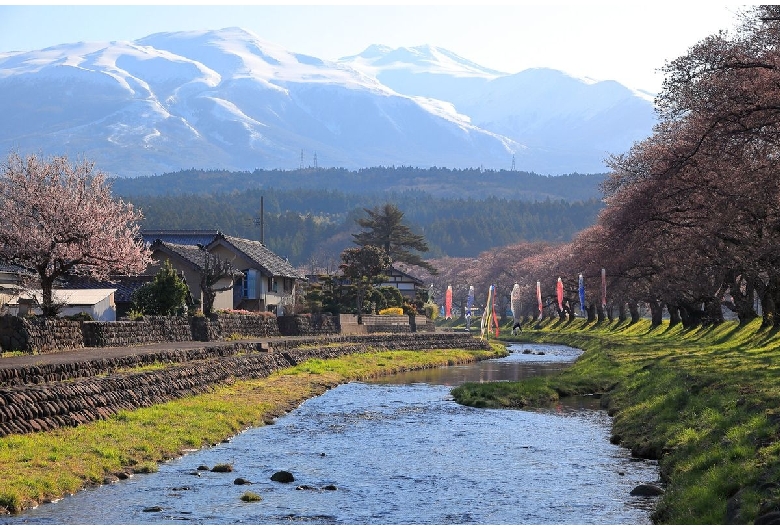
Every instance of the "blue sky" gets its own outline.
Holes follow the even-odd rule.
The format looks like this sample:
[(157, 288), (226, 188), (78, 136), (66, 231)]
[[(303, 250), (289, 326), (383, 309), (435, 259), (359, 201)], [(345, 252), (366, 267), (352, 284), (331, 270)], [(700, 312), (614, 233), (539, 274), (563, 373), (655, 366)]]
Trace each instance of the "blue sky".
[(262, 38), (294, 51), (332, 60), (358, 53), (371, 44), (382, 44), (393, 47), (429, 44), (445, 48), (486, 67), (513, 74), (529, 67), (556, 68), (578, 76), (617, 80), (629, 87), (655, 91), (660, 88), (663, 77), (658, 71), (666, 62), (684, 54), (690, 46), (710, 34), (734, 27), (741, 4), (680, 4), (623, 2), (615, 4), (580, 3), (565, 4), (517, 3), (485, 6), (465, 5), (327, 5), (323, 4), (301, 5), (131, 5), (117, 6), (95, 5), (0, 5), (0, 52), (34, 50), (58, 44), (82, 41), (135, 40), (156, 32), (220, 28), (238, 26), (252, 31)]

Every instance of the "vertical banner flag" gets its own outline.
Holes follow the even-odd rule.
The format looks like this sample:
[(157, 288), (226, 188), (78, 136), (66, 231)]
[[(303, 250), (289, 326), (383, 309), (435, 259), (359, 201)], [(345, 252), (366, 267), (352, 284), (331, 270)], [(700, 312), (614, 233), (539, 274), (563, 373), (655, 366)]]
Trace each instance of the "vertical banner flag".
[(510, 305), (514, 323), (518, 322), (520, 318), (521, 308), (520, 288), (519, 284), (515, 283), (511, 292), (510, 299)]
[(606, 284), (606, 273), (604, 267), (603, 269), (602, 267), (601, 272), (602, 294), (601, 292), (602, 298), (601, 302), (603, 308), (606, 308), (607, 303)]
[(474, 287), (470, 285), (468, 293), (465, 314), (466, 312), (466, 330), (469, 331), (470, 329), (470, 325), (472, 314), (471, 310), (474, 302)]
[(480, 338), (484, 338), (486, 332), (487, 330), (489, 334), (488, 328), (490, 324), (490, 319), (491, 299), (492, 289), (489, 289), (486, 302), (485, 307), (481, 321), (481, 331)]
[(496, 300), (495, 286), (491, 284), (492, 298), (492, 313), (493, 321), (495, 332), (495, 337), (498, 338), (499, 334), (499, 326), (498, 315), (495, 309), (495, 298)]
[(556, 291), (557, 295), (557, 299), (560, 312), (561, 311), (563, 311), (563, 286), (562, 279), (559, 277), (557, 281)]
[(452, 296), (453, 294), (451, 285), (448, 285), (445, 295), (445, 319), (451, 319), (452, 301)]
[(583, 274), (580, 272), (578, 281), (579, 293), (580, 304), (581, 310), (582, 315), (585, 316), (586, 312), (585, 307), (585, 291)]
[(541, 320), (543, 315), (543, 305), (541, 291), (540, 285), (540, 281), (537, 281), (537, 296), (539, 315), (539, 320)]

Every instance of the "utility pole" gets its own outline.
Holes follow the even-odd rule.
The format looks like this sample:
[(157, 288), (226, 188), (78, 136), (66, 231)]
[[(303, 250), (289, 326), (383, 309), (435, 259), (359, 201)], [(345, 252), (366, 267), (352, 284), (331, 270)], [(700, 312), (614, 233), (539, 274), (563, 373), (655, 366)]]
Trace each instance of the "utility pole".
[(265, 197), (261, 196), (260, 201), (260, 216), (254, 219), (254, 225), (260, 227), (260, 243), (264, 245), (264, 198)]

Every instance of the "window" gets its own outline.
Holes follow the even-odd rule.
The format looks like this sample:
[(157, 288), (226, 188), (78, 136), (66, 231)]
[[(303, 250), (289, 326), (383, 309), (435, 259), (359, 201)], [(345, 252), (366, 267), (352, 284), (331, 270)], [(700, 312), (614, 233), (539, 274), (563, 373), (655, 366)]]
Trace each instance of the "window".
[(271, 292), (277, 292), (278, 287), (278, 283), (275, 277), (269, 277), (268, 280), (268, 291)]
[(254, 299), (257, 297), (256, 292), (256, 285), (257, 271), (253, 269), (248, 269), (243, 271), (244, 273), (244, 277), (242, 281), (242, 297), (245, 299)]

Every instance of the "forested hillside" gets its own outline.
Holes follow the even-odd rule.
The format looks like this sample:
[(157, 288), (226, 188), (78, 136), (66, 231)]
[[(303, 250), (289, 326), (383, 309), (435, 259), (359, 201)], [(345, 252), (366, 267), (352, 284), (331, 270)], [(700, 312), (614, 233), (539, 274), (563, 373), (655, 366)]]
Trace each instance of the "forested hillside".
[[(229, 192), (257, 188), (273, 188), (279, 190), (292, 190), (299, 189), (340, 191), (351, 194), (372, 194), (409, 191), (424, 192), (436, 197), (463, 198), (512, 198), (530, 201), (547, 199), (573, 201), (601, 198), (599, 187), (606, 174), (574, 174), (547, 176), (521, 171), (504, 171), (482, 170), (478, 168), (464, 169), (401, 167), (374, 167), (352, 171), (341, 168), (316, 168), (310, 167), (292, 171), (258, 169), (252, 172), (239, 172), (191, 169), (151, 176), (116, 179), (113, 190), (120, 195), (164, 195), (168, 194)], [(316, 199), (313, 208), (317, 210)]]
[(363, 208), (370, 208), (389, 202), (396, 204), (405, 214), (404, 219), (415, 232), (424, 235), (431, 249), (428, 257), (449, 256), (474, 256), (489, 248), (524, 241), (569, 241), (576, 232), (594, 223), (602, 203), (595, 199), (570, 203), (562, 200), (531, 202), (514, 199), (456, 199), (436, 198), (428, 194), (417, 192), (374, 194), (348, 194), (336, 191), (306, 190), (251, 189), (242, 191), (149, 196), (127, 195), (123, 196), (142, 210), (145, 217), (141, 227), (148, 229), (217, 229), (236, 236), (260, 239), (260, 230), (255, 221), (259, 217), (261, 196), (264, 204), (264, 239), (267, 246), (296, 265), (316, 262), (321, 265), (336, 265), (340, 251), (352, 244), (352, 234), (360, 231), (354, 219), (364, 216)]

